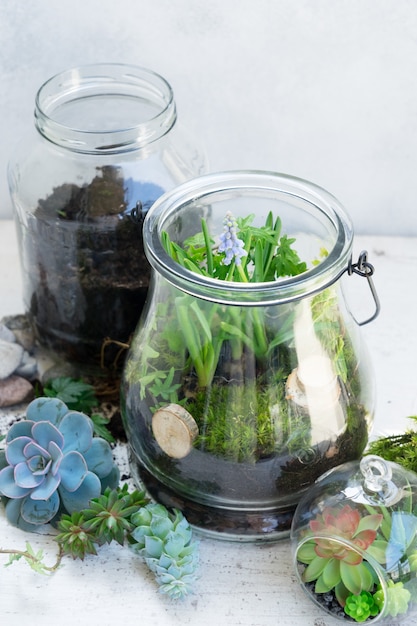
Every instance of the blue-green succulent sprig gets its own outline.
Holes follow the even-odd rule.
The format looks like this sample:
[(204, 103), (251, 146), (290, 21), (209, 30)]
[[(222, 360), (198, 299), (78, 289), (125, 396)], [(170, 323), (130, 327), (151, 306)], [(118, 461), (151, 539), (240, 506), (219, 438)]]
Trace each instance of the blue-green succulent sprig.
[(182, 599), (191, 592), (196, 579), (196, 572), (198, 564), (198, 543), (193, 539), (191, 527), (185, 517), (178, 510), (171, 513), (162, 505), (151, 503), (142, 508), (132, 516), (132, 521), (135, 527), (131, 534), (131, 544), (134, 550), (142, 556), (150, 569), (154, 572), (161, 593), (168, 595), (171, 599)]

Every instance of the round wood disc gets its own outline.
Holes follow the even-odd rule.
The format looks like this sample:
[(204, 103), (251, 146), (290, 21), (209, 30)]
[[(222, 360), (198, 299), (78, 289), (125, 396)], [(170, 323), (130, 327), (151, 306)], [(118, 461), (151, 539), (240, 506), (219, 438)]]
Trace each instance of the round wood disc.
[(194, 441), (198, 434), (198, 427), (192, 415), (181, 406), (176, 404), (171, 404), (156, 411), (152, 419), (152, 427), (153, 433), (157, 442), (161, 448), (168, 456), (179, 459), (188, 455), (191, 450)]

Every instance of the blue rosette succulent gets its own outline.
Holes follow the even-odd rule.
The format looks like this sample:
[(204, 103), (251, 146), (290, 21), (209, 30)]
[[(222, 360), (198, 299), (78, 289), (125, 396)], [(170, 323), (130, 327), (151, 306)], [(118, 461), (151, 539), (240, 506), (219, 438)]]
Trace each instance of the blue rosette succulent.
[(81, 412), (69, 410), (66, 404), (57, 398), (37, 398), (28, 405), (25, 420), (13, 424), (6, 437), (5, 448), (0, 457), (0, 494), (6, 502), (6, 515), (10, 523), (24, 530), (34, 531), (41, 525), (52, 522), (63, 513), (71, 513), (87, 508), (91, 499), (99, 497), (107, 487), (116, 487), (119, 482), (119, 471), (114, 461), (110, 446), (103, 438), (93, 436), (93, 424), (91, 419)]

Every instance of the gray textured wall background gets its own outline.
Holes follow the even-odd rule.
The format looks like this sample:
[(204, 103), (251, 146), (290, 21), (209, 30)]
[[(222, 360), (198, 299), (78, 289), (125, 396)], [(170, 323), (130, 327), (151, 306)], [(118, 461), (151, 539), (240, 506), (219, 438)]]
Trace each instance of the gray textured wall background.
[(356, 233), (417, 235), (416, 197), (417, 133), (417, 1), (407, 0), (152, 0), (0, 0), (0, 217), (11, 217), (5, 167), (14, 144), (32, 127), (34, 96), (39, 86), (53, 74), (76, 65), (103, 61), (132, 63), (148, 67), (164, 75), (174, 88), (180, 120), (205, 143), (211, 170), (247, 168), (275, 170), (307, 178), (324, 187), (339, 198), (353, 218)]

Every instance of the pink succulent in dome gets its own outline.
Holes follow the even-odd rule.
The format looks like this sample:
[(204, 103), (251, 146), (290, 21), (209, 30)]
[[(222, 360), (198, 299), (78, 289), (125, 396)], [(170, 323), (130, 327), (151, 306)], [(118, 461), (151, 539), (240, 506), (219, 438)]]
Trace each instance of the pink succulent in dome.
[[(348, 503), (341, 509), (329, 507), (324, 509), (322, 514), (318, 515), (315, 519), (310, 521), (310, 529), (315, 534), (322, 534), (348, 541), (361, 550), (365, 551), (374, 541), (383, 518), (382, 514), (373, 514), (362, 517), (357, 509), (352, 509)], [(358, 564), (363, 560), (360, 553), (335, 541), (319, 537), (315, 537), (315, 553), (322, 558), (336, 558), (352, 565)]]
[(365, 553), (372, 545), (378, 544), (378, 550), (384, 559), (386, 541), (376, 540), (378, 530), (383, 520), (383, 515), (378, 513), (366, 515), (346, 504), (342, 507), (327, 507), (310, 522), (308, 534), (311, 538), (301, 545), (297, 552), (297, 560), (306, 566), (303, 572), (302, 577), (305, 582), (315, 582), (315, 593), (325, 593), (334, 588), (338, 602), (343, 606), (349, 593), (357, 595), (364, 591), (370, 591), (374, 585), (374, 576), (371, 568), (364, 558)]

